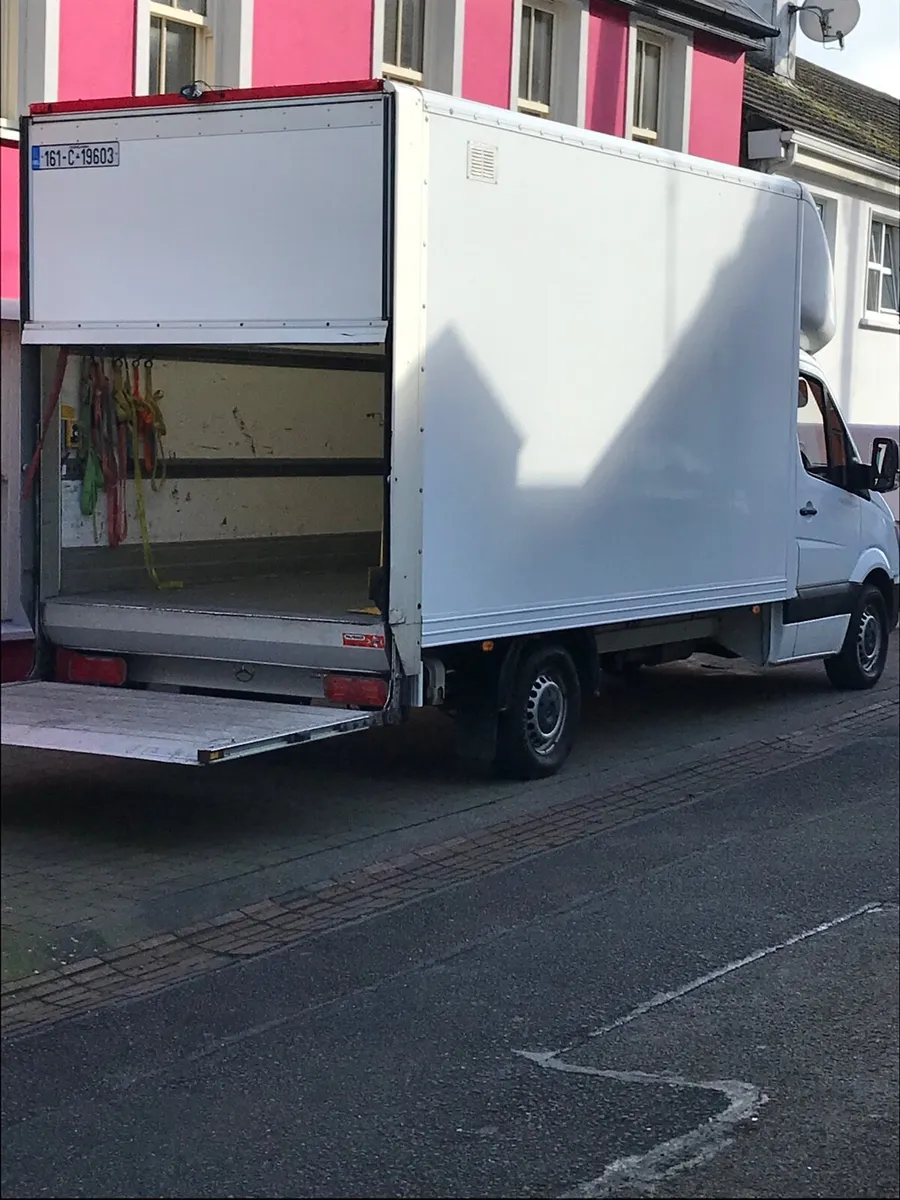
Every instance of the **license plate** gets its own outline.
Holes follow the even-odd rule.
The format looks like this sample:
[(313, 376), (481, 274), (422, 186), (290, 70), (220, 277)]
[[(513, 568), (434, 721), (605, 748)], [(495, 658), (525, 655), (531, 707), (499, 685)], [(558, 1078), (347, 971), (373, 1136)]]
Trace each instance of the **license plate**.
[(67, 144), (48, 146), (33, 146), (31, 150), (31, 164), (33, 170), (88, 168), (99, 167), (117, 167), (119, 163), (119, 142), (107, 142)]

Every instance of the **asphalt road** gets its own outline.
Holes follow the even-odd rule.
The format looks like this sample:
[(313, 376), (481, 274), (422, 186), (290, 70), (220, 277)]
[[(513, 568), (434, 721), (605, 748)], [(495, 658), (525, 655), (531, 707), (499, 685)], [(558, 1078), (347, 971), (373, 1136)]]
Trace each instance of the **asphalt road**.
[(6, 1044), (2, 1074), (3, 1196), (898, 1196), (898, 761), (896, 735), (882, 730), (820, 758), (509, 869), (358, 926)]

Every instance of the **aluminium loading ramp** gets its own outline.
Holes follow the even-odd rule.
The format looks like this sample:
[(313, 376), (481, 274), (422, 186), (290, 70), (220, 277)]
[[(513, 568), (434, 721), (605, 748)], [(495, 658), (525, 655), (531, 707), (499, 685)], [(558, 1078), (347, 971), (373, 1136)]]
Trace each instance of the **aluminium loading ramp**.
[(238, 698), (228, 698), (36, 681), (4, 685), (0, 694), (0, 726), (2, 745), (185, 765), (205, 765), (356, 731), (382, 723), (382, 713)]

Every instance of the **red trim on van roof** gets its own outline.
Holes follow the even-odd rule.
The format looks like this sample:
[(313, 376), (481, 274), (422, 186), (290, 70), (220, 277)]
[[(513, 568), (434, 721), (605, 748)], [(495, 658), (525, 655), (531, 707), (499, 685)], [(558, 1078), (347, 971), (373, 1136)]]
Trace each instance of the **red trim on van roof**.
[(185, 98), (178, 93), (120, 97), (89, 100), (74, 100), (32, 104), (29, 109), (32, 116), (82, 112), (87, 113), (153, 107), (192, 106), (214, 103), (230, 103), (257, 100), (286, 99), (319, 96), (330, 96), (383, 91), (384, 83), (380, 78), (358, 81), (345, 81), (249, 88), (209, 89), (196, 100)]

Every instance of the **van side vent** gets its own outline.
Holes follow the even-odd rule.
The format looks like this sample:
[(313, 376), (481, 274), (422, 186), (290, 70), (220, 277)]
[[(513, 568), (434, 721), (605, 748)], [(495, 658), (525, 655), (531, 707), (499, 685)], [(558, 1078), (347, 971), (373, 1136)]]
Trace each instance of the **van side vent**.
[(474, 142), (469, 142), (467, 146), (467, 179), (493, 184), (497, 183), (497, 146)]

